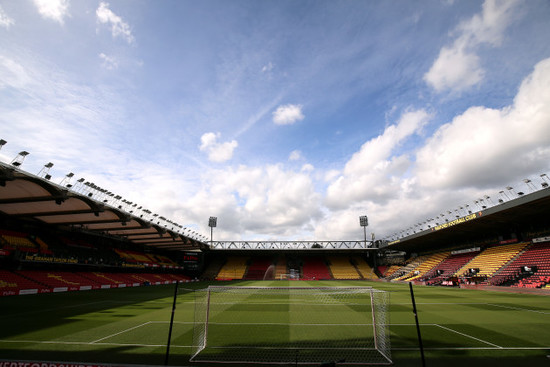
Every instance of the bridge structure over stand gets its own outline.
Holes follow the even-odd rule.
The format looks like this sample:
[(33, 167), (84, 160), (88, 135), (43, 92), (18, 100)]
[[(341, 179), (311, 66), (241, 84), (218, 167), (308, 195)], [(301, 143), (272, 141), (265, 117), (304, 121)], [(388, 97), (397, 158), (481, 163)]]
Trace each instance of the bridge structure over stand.
[(285, 241), (267, 240), (265, 241), (213, 241), (208, 243), (211, 250), (318, 250), (376, 250), (372, 241), (366, 241), (362, 240), (354, 241)]

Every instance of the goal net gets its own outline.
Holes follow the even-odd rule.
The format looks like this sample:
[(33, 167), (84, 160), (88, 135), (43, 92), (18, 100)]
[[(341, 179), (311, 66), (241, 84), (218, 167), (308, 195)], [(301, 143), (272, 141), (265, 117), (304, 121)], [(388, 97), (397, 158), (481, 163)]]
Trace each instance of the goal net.
[(389, 293), (368, 287), (256, 287), (211, 286), (195, 291), (195, 315), (191, 361), (198, 362), (257, 363), (272, 364), (316, 364), (327, 362), (362, 365), (373, 364), (391, 364), (390, 338), (388, 321)]

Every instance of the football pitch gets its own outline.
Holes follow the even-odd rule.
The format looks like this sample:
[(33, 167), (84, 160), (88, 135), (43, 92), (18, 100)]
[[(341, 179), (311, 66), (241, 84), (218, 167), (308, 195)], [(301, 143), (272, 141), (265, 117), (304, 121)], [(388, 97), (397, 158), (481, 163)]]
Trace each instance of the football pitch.
[[(76, 362), (102, 364), (165, 365), (175, 285), (155, 286), (7, 297), (0, 298), (0, 360)], [(416, 286), (414, 288), (426, 366), (491, 366), (550, 366), (550, 296)], [(274, 287), (353, 287), (370, 286), (390, 293), (389, 325), (393, 366), (422, 366), (419, 345), (408, 285), (359, 281), (257, 281), (214, 283), (220, 285)], [(210, 366), (207, 362), (188, 362), (193, 350), (193, 326), (195, 318), (195, 289), (206, 288), (210, 283), (180, 283), (176, 304), (168, 364), (175, 366)], [(220, 331), (213, 337), (236, 342), (251, 339), (276, 346), (288, 342), (272, 328), (254, 336), (246, 329), (217, 325)], [(233, 313), (243, 320), (259, 319), (265, 324), (278, 324), (274, 319), (277, 306), (267, 299), (262, 308), (233, 308)], [(356, 324), (357, 330), (363, 330), (369, 315), (364, 315), (364, 308), (358, 308), (353, 318), (348, 312), (342, 325)], [(344, 327), (324, 327), (313, 332), (319, 340), (334, 338)], [(340, 310), (325, 313), (322, 318), (339, 320)], [(307, 328), (298, 326), (295, 333), (307, 333)]]

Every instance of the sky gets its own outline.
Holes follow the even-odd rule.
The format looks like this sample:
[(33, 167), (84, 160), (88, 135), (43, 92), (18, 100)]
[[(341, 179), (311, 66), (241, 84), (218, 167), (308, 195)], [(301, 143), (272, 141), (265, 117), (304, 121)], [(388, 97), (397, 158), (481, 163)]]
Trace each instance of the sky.
[(175, 222), (209, 237), (208, 217), (218, 217), (213, 240), (362, 240), (359, 216), (369, 216), (368, 237), (385, 238), (446, 213), (470, 206), (487, 194), (494, 202), (505, 187), (527, 192), (526, 177), (540, 188), (541, 174), (550, 173), (550, 3), (546, 0), (511, 1), (393, 0), (209, 0), (201, 1), (171, 0), (0, 0), (0, 138), (8, 142), (0, 151), (0, 160), (9, 163), (22, 149), (30, 152), (21, 168), (35, 175), (50, 161), (52, 181), (59, 183), (69, 171)]

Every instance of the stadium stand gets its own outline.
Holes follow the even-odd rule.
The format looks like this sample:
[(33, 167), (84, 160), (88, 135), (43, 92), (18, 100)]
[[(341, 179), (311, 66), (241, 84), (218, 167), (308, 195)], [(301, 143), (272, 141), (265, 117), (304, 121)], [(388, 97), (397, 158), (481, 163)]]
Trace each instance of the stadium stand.
[(452, 254), (444, 260), (438, 265), (429, 272), (424, 275), (423, 279), (427, 285), (439, 285), (445, 280), (452, 276), (457, 270), (461, 268), (479, 254), (479, 250), (474, 252), (460, 253), (456, 254)]
[(410, 281), (418, 279), (422, 277), (431, 270), (438, 265), (447, 258), (450, 254), (450, 252), (439, 252), (429, 256), (411, 272), (400, 278), (396, 278), (399, 280), (405, 280)]
[(243, 278), (249, 280), (263, 280), (268, 268), (273, 262), (270, 257), (256, 257), (252, 258), (245, 275)]
[(401, 269), (401, 266), (399, 265), (392, 265), (382, 271), (381, 269), (381, 274), (387, 279), (391, 279), (391, 276)]
[(228, 258), (226, 263), (225, 263), (216, 277), (216, 280), (224, 280), (243, 279), (244, 276), (247, 269), (247, 264), (246, 266), (247, 258), (245, 257), (233, 256)]
[(302, 277), (305, 279), (310, 279), (325, 280), (332, 279), (331, 274), (323, 257), (313, 256), (311, 257), (306, 257), (303, 259), (302, 272)]
[(0, 243), (4, 249), (9, 250), (16, 250), (21, 252), (25, 252), (38, 253), (39, 251), (36, 245), (28, 238), (26, 234), (18, 232), (5, 230), (0, 230)]
[(505, 285), (514, 287), (531, 288), (539, 288), (544, 287), (550, 283), (550, 241), (543, 243), (536, 243), (529, 246), (497, 274), (490, 279), (490, 284), (495, 285)]
[(361, 276), (355, 267), (350, 261), (350, 258), (346, 256), (330, 256), (328, 259), (330, 266), (330, 270), (334, 279), (361, 279)]
[(35, 281), (20, 275), (8, 270), (0, 270), (0, 294), (4, 296), (7, 295), (19, 295), (21, 290), (32, 289), (38, 289), (44, 286), (43, 285)]
[(374, 270), (362, 257), (358, 256), (354, 256), (351, 260), (354, 265), (363, 279), (373, 280), (379, 278), (374, 271)]
[(50, 249), (47, 243), (42, 240), (41, 238), (37, 237), (36, 240), (35, 240), (39, 247), (39, 250), (40, 254), (51, 255), (53, 255), (53, 251), (51, 250)]
[(22, 276), (24, 276), (46, 286), (54, 291), (58, 290), (66, 290), (73, 291), (80, 290), (80, 287), (91, 287), (98, 284), (81, 276), (77, 273), (57, 271), (50, 271), (30, 270), (28, 271), (17, 271), (16, 273)]
[(274, 279), (279, 280), (283, 280), (281, 279), (285, 278), (288, 273), (287, 261), (285, 256), (280, 256), (277, 261), (275, 272)]
[(114, 251), (125, 261), (129, 263), (133, 263), (142, 264), (149, 266), (159, 266), (154, 259), (153, 259), (146, 254), (135, 251), (116, 249)]
[(220, 272), (222, 268), (226, 261), (225, 257), (220, 256), (216, 256), (216, 257), (211, 258), (207, 266), (201, 276), (201, 279), (206, 280), (215, 280), (217, 276)]
[(470, 269), (480, 269), (475, 274), (476, 277), (485, 278), (489, 278), (502, 267), (515, 257), (526, 247), (528, 243), (515, 243), (517, 244), (503, 245), (498, 245), (490, 247), (483, 251), (477, 256), (461, 268), (455, 273), (456, 276), (463, 277), (471, 274)]
[(148, 255), (151, 257), (155, 260), (156, 260), (156, 263), (162, 266), (172, 267), (177, 266), (178, 266), (178, 264), (170, 259), (166, 256), (160, 255)]
[(0, 270), (0, 291), (5, 295), (11, 295), (20, 294), (20, 290), (34, 290), (38, 293), (84, 290), (104, 288), (112, 288), (132, 286), (147, 284), (169, 284), (179, 280), (181, 282), (190, 280), (188, 276), (169, 274), (137, 273), (109, 273), (87, 272), (52, 271), (34, 270), (28, 270), (14, 271)]
[(127, 279), (123, 277), (123, 275), (115, 273), (91, 272), (86, 272), (81, 275), (89, 279), (103, 288), (110, 287), (117, 287), (122, 284), (126, 284), (131, 283)]
[(417, 267), (428, 258), (428, 255), (421, 255), (423, 256), (418, 256), (410, 259), (407, 261), (405, 266), (400, 268), (389, 276), (388, 275), (387, 279), (394, 280), (400, 280), (405, 277), (409, 274), (413, 272), (416, 267)]

